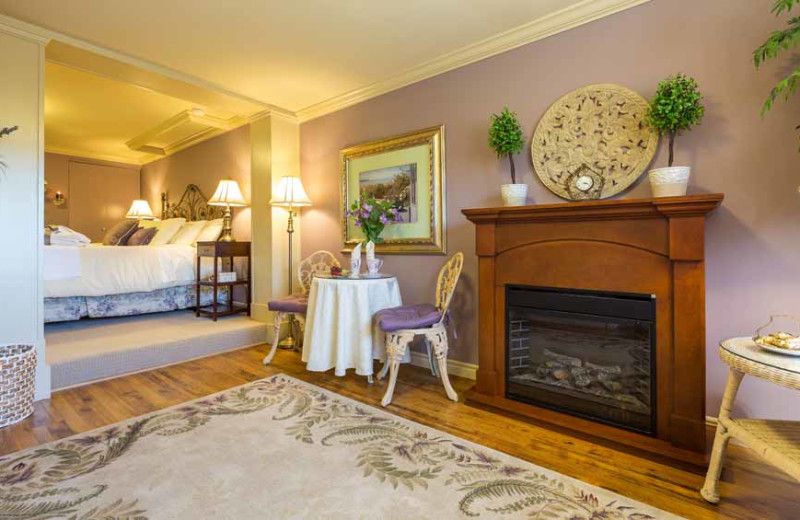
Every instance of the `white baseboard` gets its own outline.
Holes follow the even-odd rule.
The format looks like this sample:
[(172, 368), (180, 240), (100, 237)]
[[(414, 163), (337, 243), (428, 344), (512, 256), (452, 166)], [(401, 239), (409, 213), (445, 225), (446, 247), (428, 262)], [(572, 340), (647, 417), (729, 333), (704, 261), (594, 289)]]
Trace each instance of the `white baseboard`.
[[(474, 364), (448, 359), (447, 362), (448, 374), (450, 375), (462, 377), (472, 380), (476, 380), (476, 375), (478, 366)], [(411, 365), (425, 368), (429, 368), (429, 361), (426, 353), (411, 351)]]

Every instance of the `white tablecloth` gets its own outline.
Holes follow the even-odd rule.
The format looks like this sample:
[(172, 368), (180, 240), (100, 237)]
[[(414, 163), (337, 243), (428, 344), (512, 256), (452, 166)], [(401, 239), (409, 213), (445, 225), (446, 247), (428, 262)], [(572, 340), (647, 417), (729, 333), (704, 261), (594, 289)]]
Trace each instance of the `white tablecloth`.
[[(373, 359), (385, 360), (385, 336), (373, 322), (373, 315), (381, 309), (403, 305), (398, 282), (395, 277), (379, 279), (335, 279), (318, 277), (313, 279), (308, 302), (302, 358), (310, 371), (326, 371), (335, 367), (335, 376), (344, 376), (347, 369), (355, 368), (357, 374), (367, 376), (373, 374)], [(410, 361), (410, 352), (407, 352), (405, 362)]]

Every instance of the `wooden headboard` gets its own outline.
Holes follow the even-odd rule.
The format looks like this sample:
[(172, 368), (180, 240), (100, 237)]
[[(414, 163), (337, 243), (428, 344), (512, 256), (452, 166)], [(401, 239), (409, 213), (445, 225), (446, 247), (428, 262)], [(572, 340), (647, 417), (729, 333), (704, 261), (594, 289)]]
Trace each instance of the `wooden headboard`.
[(176, 218), (184, 218), (188, 221), (210, 220), (223, 218), (225, 208), (220, 206), (213, 206), (208, 204), (208, 200), (197, 185), (189, 183), (180, 199), (177, 203), (170, 203), (168, 196), (168, 192), (162, 192), (161, 197), (161, 219)]

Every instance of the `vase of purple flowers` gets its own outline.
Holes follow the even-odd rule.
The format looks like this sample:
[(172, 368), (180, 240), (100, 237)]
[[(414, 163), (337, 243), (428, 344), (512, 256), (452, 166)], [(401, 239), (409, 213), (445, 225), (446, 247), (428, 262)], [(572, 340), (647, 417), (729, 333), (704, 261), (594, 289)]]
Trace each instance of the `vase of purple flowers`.
[(371, 196), (362, 193), (362, 199), (354, 201), (347, 213), (348, 217), (353, 218), (355, 226), (360, 228), (366, 237), (366, 241), (371, 241), (376, 244), (382, 243), (383, 239), (380, 236), (387, 225), (403, 221), (395, 203), (390, 200), (378, 200)]

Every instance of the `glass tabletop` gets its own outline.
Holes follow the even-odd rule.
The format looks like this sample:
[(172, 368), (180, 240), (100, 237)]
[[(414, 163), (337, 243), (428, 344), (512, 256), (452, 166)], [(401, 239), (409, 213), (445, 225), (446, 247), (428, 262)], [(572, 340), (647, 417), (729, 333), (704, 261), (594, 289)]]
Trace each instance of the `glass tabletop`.
[(764, 349), (760, 347), (749, 337), (741, 337), (725, 340), (719, 345), (730, 354), (741, 357), (747, 360), (767, 366), (800, 375), (800, 357), (787, 354), (775, 353)]
[(377, 275), (361, 274), (358, 276), (352, 276), (348, 274), (340, 276), (335, 276), (328, 274), (318, 274), (313, 277), (323, 279), (329, 280), (352, 281), (365, 281), (386, 279), (395, 278), (395, 275), (388, 274), (382, 273), (375, 274)]

